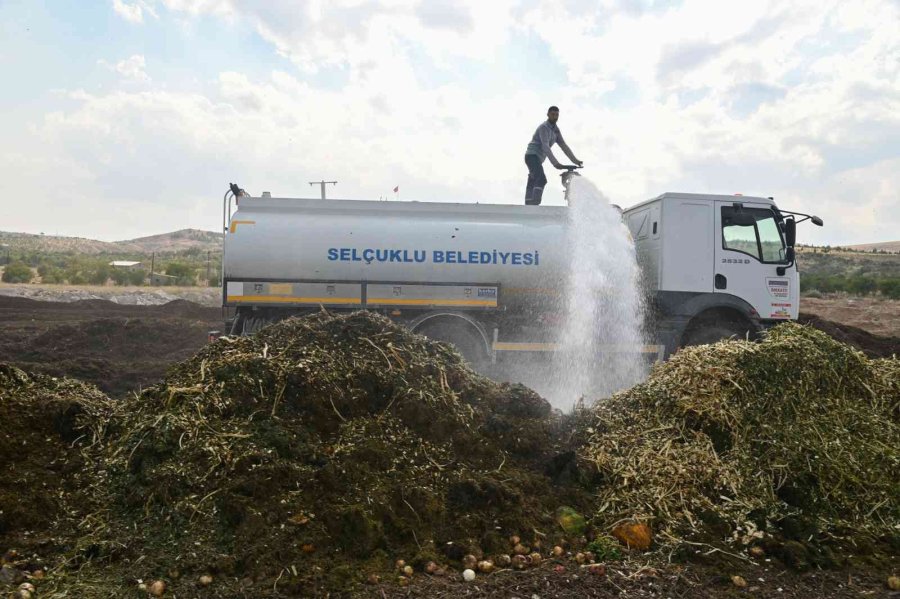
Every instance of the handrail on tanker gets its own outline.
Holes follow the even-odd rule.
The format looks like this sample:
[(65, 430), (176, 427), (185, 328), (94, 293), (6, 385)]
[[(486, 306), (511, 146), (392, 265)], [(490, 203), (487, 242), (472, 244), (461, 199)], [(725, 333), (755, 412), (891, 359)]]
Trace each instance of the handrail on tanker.
[(235, 183), (230, 183), (229, 188), (223, 197), (223, 232), (228, 233), (231, 222), (232, 211), (231, 210), (231, 201), (233, 198), (244, 197), (249, 197), (249, 194)]
[(226, 233), (228, 232), (231, 208), (231, 198), (233, 195), (230, 189), (223, 195), (223, 232)]

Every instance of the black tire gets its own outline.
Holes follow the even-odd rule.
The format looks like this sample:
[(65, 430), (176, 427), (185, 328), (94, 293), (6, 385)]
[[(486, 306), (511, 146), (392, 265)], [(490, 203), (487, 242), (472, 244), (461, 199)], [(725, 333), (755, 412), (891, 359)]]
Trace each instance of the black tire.
[(738, 339), (746, 339), (750, 330), (750, 327), (734, 321), (718, 321), (714, 322), (702, 322), (692, 326), (684, 335), (681, 345), (683, 347), (711, 344), (727, 339), (733, 338)]
[(433, 323), (426, 323), (415, 332), (436, 341), (440, 341), (452, 345), (475, 370), (482, 371), (488, 366), (488, 356), (481, 335), (470, 326), (462, 322), (457, 323), (452, 321), (442, 321)]
[(258, 332), (265, 327), (274, 322), (275, 321), (263, 316), (247, 317), (243, 322), (242, 330), (241, 334), (244, 336), (250, 336)]

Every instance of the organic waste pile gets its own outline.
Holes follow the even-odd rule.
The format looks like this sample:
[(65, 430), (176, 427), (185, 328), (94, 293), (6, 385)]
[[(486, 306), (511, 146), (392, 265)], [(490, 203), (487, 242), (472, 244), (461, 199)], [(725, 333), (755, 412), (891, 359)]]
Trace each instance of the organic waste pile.
[(566, 558), (584, 567), (650, 546), (667, 549), (702, 540), (730, 550), (736, 539), (754, 543), (770, 525), (799, 517), (833, 531), (872, 534), (897, 526), (900, 449), (900, 370), (897, 360), (873, 360), (811, 328), (783, 324), (760, 343), (729, 342), (683, 350), (655, 369), (648, 381), (597, 406), (564, 417), (524, 386), (493, 383), (473, 372), (450, 346), (428, 340), (370, 312), (336, 315), (322, 313), (277, 323), (248, 338), (222, 338), (171, 369), (163, 381), (140, 394), (114, 403), (90, 385), (32, 374), (0, 364), (0, 450), (14, 467), (0, 470), (0, 593), (28, 577), (41, 597), (246, 597), (333, 596), (396, 589), (422, 576), (478, 571), (523, 568)]
[(651, 521), (659, 537), (670, 542), (717, 534), (753, 544), (773, 523), (790, 537), (803, 538), (824, 530), (850, 537), (897, 535), (900, 511), (900, 360), (871, 358), (811, 327), (790, 323), (775, 328), (760, 342), (730, 341), (684, 349), (655, 369), (647, 381), (593, 408), (592, 434), (581, 455), (598, 467), (604, 482), (597, 487), (597, 522), (612, 522), (623, 517), (637, 517)]
[[(380, 316), (361, 312), (342, 316), (323, 314), (278, 323), (249, 338), (223, 338), (172, 369), (162, 383), (120, 404), (109, 423), (104, 445), (94, 453), (98, 474), (88, 483), (90, 496), (106, 498), (104, 508), (82, 516), (79, 547), (89, 547), (94, 565), (60, 579), (59, 588), (78, 589), (79, 596), (91, 597), (93, 592), (134, 592), (138, 580), (166, 579), (170, 592), (195, 592), (198, 576), (217, 580), (208, 596), (231, 596), (239, 589), (265, 594), (312, 594), (345, 590), (365, 582), (373, 572), (391, 572), (398, 557), (417, 570), (460, 565), (464, 556), (512, 552), (509, 537), (520, 533), (527, 549), (561, 542), (567, 531), (560, 527), (558, 510), (588, 510), (587, 494), (554, 483), (566, 466), (557, 459), (560, 419), (543, 399), (520, 385), (499, 385), (474, 373), (451, 347), (422, 338)], [(574, 530), (584, 533), (583, 521)]]

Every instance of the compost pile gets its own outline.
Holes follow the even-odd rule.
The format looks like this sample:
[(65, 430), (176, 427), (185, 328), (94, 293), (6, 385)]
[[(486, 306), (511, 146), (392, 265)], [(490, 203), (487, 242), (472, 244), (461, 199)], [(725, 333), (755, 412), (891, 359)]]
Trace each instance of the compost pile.
[[(45, 553), (62, 552), (73, 548), (81, 517), (95, 509), (95, 500), (86, 490), (99, 481), (93, 467), (92, 452), (105, 433), (104, 423), (113, 411), (113, 403), (93, 386), (75, 381), (31, 374), (0, 362), (0, 453), (3, 457), (3, 465), (0, 469), (0, 548), (17, 547), (21, 554), (37, 549)], [(41, 563), (32, 561), (27, 566), (32, 570), (42, 568)], [(9, 562), (20, 562), (10, 557)]]
[(774, 328), (762, 342), (730, 341), (683, 350), (653, 371), (649, 380), (595, 407), (590, 439), (581, 453), (602, 472), (605, 483), (598, 488), (597, 521), (612, 522), (625, 516), (652, 520), (660, 539), (671, 542), (719, 533), (750, 544), (774, 523), (785, 529), (799, 526), (814, 532), (823, 529), (850, 536), (894, 534), (900, 515), (900, 362), (895, 359), (875, 360), (813, 328), (790, 323)]
[(727, 552), (793, 526), (803, 539), (822, 531), (855, 539), (895, 530), (900, 517), (900, 361), (874, 360), (812, 328), (786, 323), (758, 343), (734, 341), (684, 350), (654, 370), (648, 381), (596, 406), (563, 417), (525, 386), (495, 383), (474, 373), (450, 346), (427, 340), (373, 313), (322, 314), (279, 322), (247, 338), (222, 338), (171, 369), (163, 381), (139, 394), (114, 403), (92, 386), (0, 365), (0, 451), (10, 465), (0, 470), (0, 591), (28, 577), (42, 596), (103, 597), (189, 596), (220, 597), (337, 596), (409, 583), (396, 561), (416, 575), (457, 573), (482, 556), (502, 568), (555, 559), (617, 559), (625, 549), (670, 548), (708, 542)]
[(223, 338), (171, 370), (165, 381), (121, 405), (99, 460), (107, 475), (92, 491), (108, 498), (108, 509), (84, 528), (98, 555), (130, 570), (132, 578), (166, 578), (177, 593), (180, 577), (187, 591), (204, 574), (233, 582), (245, 590), (307, 594), (351, 588), (373, 572), (390, 572), (396, 559), (403, 558), (419, 571), (430, 561), (451, 566), (467, 554), (508, 553), (511, 534), (552, 544), (563, 534), (555, 519), (563, 491), (544, 471), (557, 451), (556, 419), (546, 401), (522, 386), (497, 384), (474, 373), (449, 346), (427, 340), (379, 316), (363, 312), (341, 316), (322, 314), (278, 323), (249, 338)]

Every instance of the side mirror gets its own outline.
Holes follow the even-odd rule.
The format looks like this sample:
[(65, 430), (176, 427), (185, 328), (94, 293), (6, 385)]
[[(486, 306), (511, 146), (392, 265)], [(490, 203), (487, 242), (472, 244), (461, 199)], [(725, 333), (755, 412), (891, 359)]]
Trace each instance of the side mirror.
[[(796, 238), (796, 222), (793, 218), (789, 218), (784, 221), (784, 226), (785, 244), (790, 249), (795, 246)], [(794, 260), (791, 257), (789, 261)]]
[(793, 266), (795, 261), (795, 250), (792, 246), (788, 246), (785, 251), (785, 258), (786, 266), (779, 266), (775, 269), (778, 276), (784, 276), (789, 268)]

